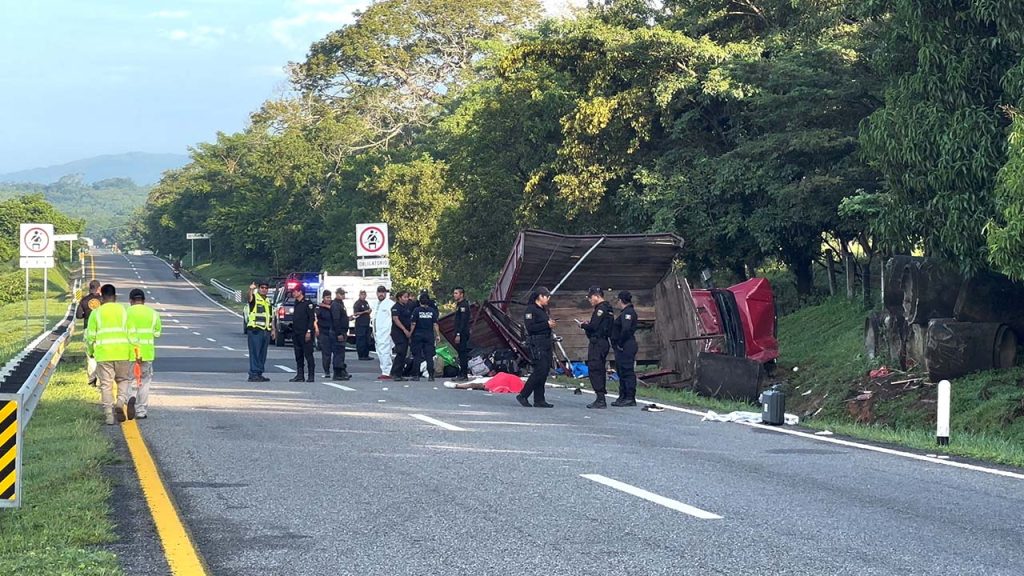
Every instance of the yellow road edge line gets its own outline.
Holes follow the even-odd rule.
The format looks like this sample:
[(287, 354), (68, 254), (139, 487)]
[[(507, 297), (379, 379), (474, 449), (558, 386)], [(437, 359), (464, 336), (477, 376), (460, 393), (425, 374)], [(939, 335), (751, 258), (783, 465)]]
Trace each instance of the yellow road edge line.
[(173, 503), (135, 421), (126, 421), (121, 427), (137, 471), (140, 483), (159, 535), (166, 559), (173, 575), (178, 576), (206, 576), (208, 573)]

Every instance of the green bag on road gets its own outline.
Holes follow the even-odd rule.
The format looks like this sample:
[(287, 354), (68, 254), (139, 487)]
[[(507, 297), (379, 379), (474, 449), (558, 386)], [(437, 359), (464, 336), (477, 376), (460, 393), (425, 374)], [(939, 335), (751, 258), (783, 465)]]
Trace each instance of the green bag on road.
[(453, 351), (447, 346), (438, 346), (435, 351), (436, 355), (440, 357), (444, 362), (445, 365), (450, 366), (455, 366), (457, 365), (455, 357)]

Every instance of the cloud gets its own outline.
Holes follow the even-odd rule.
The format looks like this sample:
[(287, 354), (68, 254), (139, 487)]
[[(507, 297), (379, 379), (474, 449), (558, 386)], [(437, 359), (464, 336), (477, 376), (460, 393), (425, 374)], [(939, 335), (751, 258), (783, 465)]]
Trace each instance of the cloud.
[[(293, 15), (275, 19), (270, 24), (270, 32), (272, 37), (281, 44), (291, 49), (295, 49), (308, 46), (311, 40), (311, 36), (318, 37), (322, 35), (325, 24), (335, 28), (354, 22), (353, 12), (358, 9), (365, 8), (366, 2), (357, 0), (292, 0)], [(316, 30), (306, 34), (299, 34), (305, 29), (316, 26)], [(301, 35), (301, 39), (296, 37)]]
[(162, 36), (170, 40), (177, 42), (184, 42), (197, 47), (210, 47), (216, 45), (227, 33), (226, 28), (208, 26), (202, 25), (188, 30), (182, 29), (176, 29), (163, 32)]
[(189, 17), (192, 13), (182, 10), (162, 10), (149, 14), (149, 18), (164, 19), (183, 19)]

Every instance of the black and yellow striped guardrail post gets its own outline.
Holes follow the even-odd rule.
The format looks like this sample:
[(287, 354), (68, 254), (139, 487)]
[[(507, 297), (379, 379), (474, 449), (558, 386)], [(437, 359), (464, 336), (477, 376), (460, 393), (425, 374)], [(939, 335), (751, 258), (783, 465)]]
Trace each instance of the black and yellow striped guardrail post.
[(14, 506), (18, 504), (20, 494), (17, 475), (19, 469), (18, 462), (20, 456), (18, 452), (19, 448), (19, 436), (18, 402), (14, 400), (0, 400), (0, 504), (7, 506)]

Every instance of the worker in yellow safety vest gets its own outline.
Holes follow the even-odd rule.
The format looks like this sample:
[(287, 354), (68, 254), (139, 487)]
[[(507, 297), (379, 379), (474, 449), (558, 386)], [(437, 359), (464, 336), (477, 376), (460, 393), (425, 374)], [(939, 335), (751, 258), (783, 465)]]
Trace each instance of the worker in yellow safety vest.
[[(106, 424), (113, 425), (115, 421), (122, 422), (126, 419), (123, 409), (128, 397), (132, 366), (132, 346), (129, 340), (127, 329), (128, 315), (123, 305), (116, 303), (116, 287), (111, 284), (104, 284), (100, 290), (102, 305), (89, 315), (85, 338), (89, 354), (97, 361), (96, 374), (100, 389)], [(116, 383), (118, 391), (118, 403), (114, 404), (113, 387)]]
[(270, 340), (276, 338), (276, 332), (272, 319), (272, 310), (271, 303), (267, 296), (269, 289), (269, 282), (261, 281), (258, 285), (254, 282), (250, 286), (248, 304), (246, 308), (247, 316), (247, 332), (250, 363), (249, 369), (248, 382), (266, 382), (270, 380), (263, 375)]
[(153, 374), (153, 362), (155, 358), (155, 339), (161, 336), (162, 325), (159, 313), (145, 304), (145, 292), (137, 287), (129, 293), (130, 305), (127, 312), (128, 318), (128, 335), (133, 347), (136, 377), (131, 396), (127, 401), (127, 419), (144, 419), (148, 417), (148, 408), (149, 390)]

